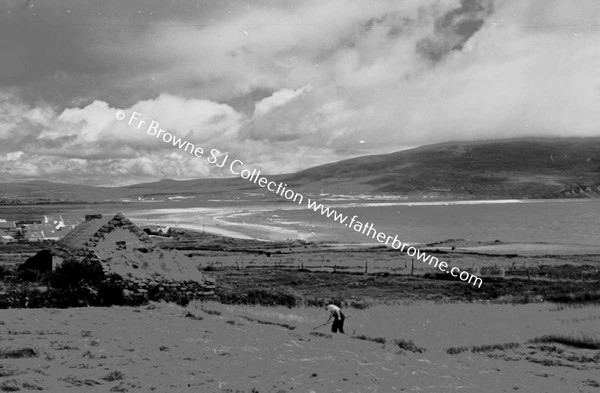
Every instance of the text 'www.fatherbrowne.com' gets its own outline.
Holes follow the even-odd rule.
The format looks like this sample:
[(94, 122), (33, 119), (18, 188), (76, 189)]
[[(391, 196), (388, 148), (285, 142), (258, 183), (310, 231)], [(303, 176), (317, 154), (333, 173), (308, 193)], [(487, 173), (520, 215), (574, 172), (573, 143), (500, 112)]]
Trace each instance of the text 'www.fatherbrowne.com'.
[[(229, 159), (229, 154), (224, 154), (217, 149), (205, 149), (181, 138), (166, 130), (160, 128), (160, 124), (156, 120), (147, 121), (142, 119), (142, 115), (134, 111), (130, 116), (127, 124), (134, 127), (138, 130), (144, 130), (148, 134), (187, 153), (196, 157), (206, 159), (209, 164), (222, 168), (226, 166), (233, 175), (246, 180), (300, 205), (305, 205), (309, 209), (319, 214), (390, 247), (405, 253), (411, 257), (415, 257), (420, 261), (431, 266), (480, 288), (483, 280), (467, 271), (462, 271), (457, 267), (450, 267), (446, 261), (441, 261), (436, 257), (420, 250), (398, 239), (398, 235), (391, 236), (377, 230), (372, 223), (362, 223), (357, 215), (350, 217), (331, 208), (323, 205), (290, 188), (283, 182), (276, 183), (261, 175), (261, 170), (247, 168), (240, 159)], [(118, 110), (115, 115), (117, 120), (124, 120), (128, 115), (122, 110)]]

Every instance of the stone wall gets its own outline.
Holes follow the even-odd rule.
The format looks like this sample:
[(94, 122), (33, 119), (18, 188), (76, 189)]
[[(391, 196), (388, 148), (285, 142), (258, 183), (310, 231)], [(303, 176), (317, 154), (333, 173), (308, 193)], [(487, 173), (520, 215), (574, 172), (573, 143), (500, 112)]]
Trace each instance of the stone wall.
[(135, 224), (125, 217), (120, 213), (118, 213), (109, 221), (97, 230), (97, 231), (90, 239), (86, 241), (85, 245), (89, 250), (94, 248), (107, 234), (112, 232), (118, 228), (126, 230), (136, 235), (140, 242), (152, 245), (152, 242), (147, 233), (146, 233)]
[[(198, 272), (196, 274), (197, 280), (176, 280), (148, 272), (148, 277), (129, 277), (120, 275), (120, 285), (124, 290), (125, 297), (143, 297), (149, 300), (168, 300), (185, 299), (189, 300), (215, 298), (215, 281)], [(121, 214), (117, 215), (101, 227), (97, 231), (86, 243), (85, 255), (83, 259), (100, 263), (106, 276), (115, 273), (111, 267), (111, 263), (120, 263), (116, 260), (108, 261), (101, 259), (96, 251), (95, 247), (112, 237), (108, 235), (120, 229), (127, 231), (127, 236), (118, 235), (123, 241), (127, 240), (126, 249), (119, 249), (122, 245), (115, 244), (115, 250), (126, 259), (126, 255), (132, 252), (145, 254), (149, 259), (154, 253), (162, 253), (152, 242), (149, 236), (136, 225)], [(131, 265), (138, 266), (128, 261)], [(143, 270), (140, 266), (139, 270)]]
[(134, 296), (142, 296), (149, 300), (165, 300), (184, 299), (191, 300), (215, 298), (215, 285), (214, 281), (206, 280), (202, 283), (189, 280), (184, 281), (147, 279), (145, 280), (123, 280), (124, 295), (127, 297)]

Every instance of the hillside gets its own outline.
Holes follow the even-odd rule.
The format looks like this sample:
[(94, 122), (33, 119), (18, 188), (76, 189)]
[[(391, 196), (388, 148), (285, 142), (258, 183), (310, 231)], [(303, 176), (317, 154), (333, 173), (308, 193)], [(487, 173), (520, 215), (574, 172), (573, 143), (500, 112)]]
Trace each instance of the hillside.
[[(447, 199), (543, 198), (587, 197), (600, 197), (600, 138), (574, 138), (554, 139), (530, 138), (509, 140), (474, 142), (455, 142), (431, 145), (389, 154), (359, 157), (307, 169), (294, 174), (268, 176), (271, 180), (284, 181), (298, 191), (309, 193), (355, 194), (359, 193), (404, 195), (412, 199), (430, 198)], [(204, 179), (184, 181), (166, 180), (123, 187), (96, 187), (53, 183), (42, 181), (0, 184), (0, 200), (13, 201), (23, 199), (82, 201), (95, 202), (128, 198), (180, 195), (231, 196), (246, 192), (261, 192), (260, 187), (238, 178)]]
[(600, 196), (600, 138), (566, 139), (522, 139), (485, 142), (459, 142), (431, 145), (384, 155), (360, 157), (304, 170), (287, 178), (288, 182), (301, 185), (304, 190), (325, 188), (332, 192), (340, 192), (364, 189), (372, 193), (407, 195), (416, 198), (427, 195), (431, 196), (459, 198), (551, 198)]

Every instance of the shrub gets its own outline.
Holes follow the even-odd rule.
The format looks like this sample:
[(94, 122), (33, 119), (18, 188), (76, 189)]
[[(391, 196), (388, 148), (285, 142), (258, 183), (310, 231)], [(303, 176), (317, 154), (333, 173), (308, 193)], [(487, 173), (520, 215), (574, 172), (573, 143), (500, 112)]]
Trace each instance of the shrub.
[(98, 287), (106, 277), (100, 263), (93, 261), (83, 261), (81, 262), (71, 259), (64, 262), (51, 273), (49, 279), (50, 283), (53, 288), (69, 290), (73, 291), (78, 288), (88, 285), (89, 286)]
[(99, 262), (91, 261), (84, 261), (80, 262), (73, 259), (69, 259), (64, 262), (51, 273), (49, 277), (49, 282), (52, 288), (51, 292), (53, 305), (57, 307), (69, 307), (87, 305), (100, 305), (99, 289), (106, 277), (102, 268)]
[(8, 267), (1, 265), (0, 266), (0, 279), (3, 279), (11, 275), (12, 272), (11, 271)]
[(120, 276), (114, 273), (108, 275), (104, 281), (100, 283), (98, 290), (99, 301), (102, 306), (123, 305), (125, 304), (125, 300), (123, 290), (123, 283)]
[(202, 268), (202, 271), (208, 272), (212, 271), (216, 271), (218, 270), (215, 266), (211, 264), (212, 265), (207, 265), (206, 267)]
[(17, 277), (19, 281), (24, 282), (42, 282), (46, 280), (48, 276), (47, 273), (43, 273), (37, 270), (25, 268), (17, 272)]
[(49, 296), (50, 292), (43, 292), (36, 288), (35, 287), (19, 285), (11, 288), (4, 294), (0, 296), (0, 309), (13, 308), (36, 308), (53, 306)]

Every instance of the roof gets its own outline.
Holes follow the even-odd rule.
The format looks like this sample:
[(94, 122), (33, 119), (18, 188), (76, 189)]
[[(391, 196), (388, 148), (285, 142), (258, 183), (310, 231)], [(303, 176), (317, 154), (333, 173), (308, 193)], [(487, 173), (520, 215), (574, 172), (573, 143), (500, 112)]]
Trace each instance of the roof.
[(88, 247), (86, 243), (105, 225), (111, 220), (112, 216), (100, 216), (100, 218), (93, 218), (80, 224), (60, 240), (60, 244), (62, 246), (75, 251), (86, 249)]

